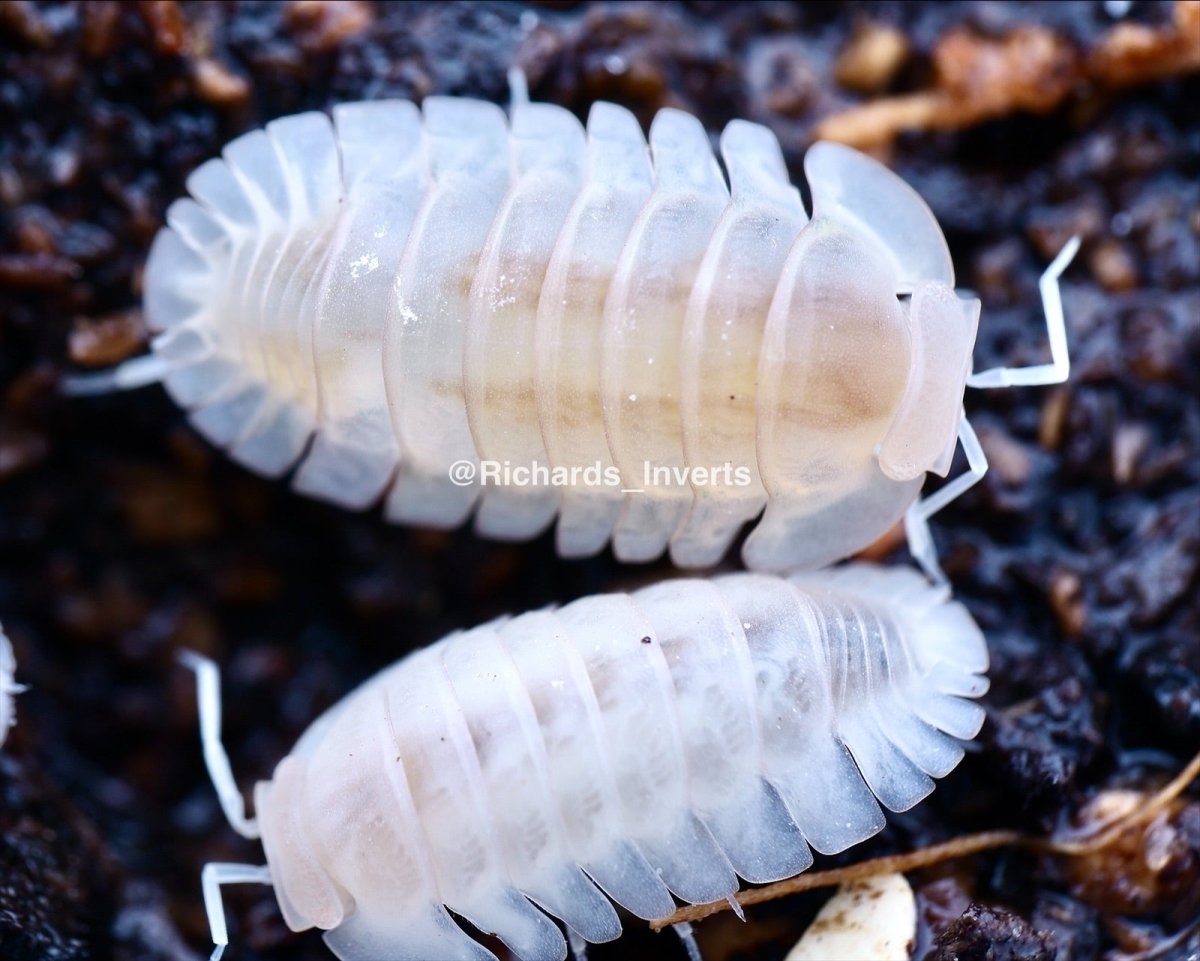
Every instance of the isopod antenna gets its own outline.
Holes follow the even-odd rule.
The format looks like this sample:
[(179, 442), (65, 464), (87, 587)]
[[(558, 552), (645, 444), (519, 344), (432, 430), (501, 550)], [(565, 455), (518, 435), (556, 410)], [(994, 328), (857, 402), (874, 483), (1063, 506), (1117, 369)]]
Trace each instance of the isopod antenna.
[[(197, 697), (202, 745), (206, 768), (217, 794), (223, 811), (232, 828), (246, 839), (256, 839), (260, 837), (257, 821), (246, 816), (244, 799), (237, 787), (226, 751), (221, 741), (221, 702), (219, 670), (213, 661), (190, 651), (179, 654), (179, 661), (195, 673), (197, 681)], [(202, 868), (201, 881), (204, 902), (214, 947), (209, 961), (220, 961), (229, 942), (221, 889), (223, 885), (251, 883), (273, 885), (269, 867), (234, 863), (208, 863)]]
[(154, 354), (147, 354), (130, 359), (109, 370), (92, 373), (66, 376), (61, 381), (61, 389), (67, 396), (92, 396), (127, 390), (134, 390), (162, 381), (167, 371), (167, 365), (161, 356)]
[[(1070, 361), (1059, 279), (1078, 252), (1081, 238), (1074, 236), (1064, 246), (1039, 279), (1039, 287), (1046, 323), (1051, 359), (1050, 363), (1021, 368), (998, 367), (970, 374), (966, 385), (978, 389), (992, 389), (1019, 386), (1045, 386), (1065, 382), (1069, 377)], [(964, 410), (959, 420), (958, 441), (967, 457), (968, 471), (944, 485), (930, 496), (916, 500), (905, 514), (905, 526), (910, 552), (929, 578), (936, 584), (947, 584), (947, 579), (938, 562), (928, 523), (930, 517), (980, 481), (988, 469), (986, 456)]]

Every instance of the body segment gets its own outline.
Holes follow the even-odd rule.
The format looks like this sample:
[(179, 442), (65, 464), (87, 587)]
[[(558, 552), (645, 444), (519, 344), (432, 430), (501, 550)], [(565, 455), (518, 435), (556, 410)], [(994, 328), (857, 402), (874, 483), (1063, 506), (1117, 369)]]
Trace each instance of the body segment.
[(920, 801), (963, 755), (960, 742), (976, 735), (984, 714), (970, 699), (987, 690), (985, 642), (965, 610), (913, 571), (857, 567), (788, 578), (754, 574), (665, 582), (633, 593), (598, 596), (457, 633), (375, 676), (320, 718), (255, 796), (271, 876), (291, 928), (319, 927), (344, 960), (492, 957), (453, 923), (447, 908), (499, 937), (523, 961), (561, 961), (567, 945), (553, 917), (587, 941), (608, 941), (621, 931), (609, 898), (644, 919), (666, 917), (676, 902), (720, 900), (737, 890), (739, 877), (763, 883), (804, 871), (816, 851), (834, 854), (873, 835), (885, 824), (881, 806), (903, 811)]

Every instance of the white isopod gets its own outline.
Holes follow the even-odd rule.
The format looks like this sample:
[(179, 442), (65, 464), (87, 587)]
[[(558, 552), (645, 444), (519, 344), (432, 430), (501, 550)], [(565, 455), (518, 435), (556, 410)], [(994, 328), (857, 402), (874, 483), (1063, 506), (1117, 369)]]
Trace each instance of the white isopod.
[(15, 682), (14, 677), (16, 665), (11, 644), (0, 625), (0, 746), (4, 743), (9, 730), (15, 723), (15, 712), (14, 695), (22, 691), (23, 687)]
[(880, 805), (902, 812), (920, 801), (958, 763), (985, 716), (973, 699), (987, 690), (985, 641), (966, 609), (914, 571), (857, 565), (787, 578), (745, 572), (706, 580), (671, 580), (630, 593), (596, 596), (457, 633), (375, 675), (316, 721), (255, 794), (256, 821), (248, 819), (220, 740), (219, 676), (212, 662), (184, 655), (198, 673), (202, 739), (209, 768), (230, 823), (246, 837), (262, 837), (268, 866), (209, 864), (203, 870), (203, 889), (218, 959), (228, 941), (220, 890), (223, 883), (273, 884), (286, 923), (296, 931), (319, 927), (336, 955), (348, 961), (495, 960), (454, 922), (447, 908), (496, 936), (522, 961), (560, 961), (568, 950), (557, 917), (575, 947), (619, 937), (620, 922), (608, 897), (644, 919), (669, 917), (677, 899), (700, 903), (730, 897), (741, 878), (762, 883), (797, 874), (811, 865), (811, 849), (834, 854), (873, 835), (885, 825)]
[[(907, 511), (910, 543), (921, 565), (938, 577), (926, 517), (983, 475), (987, 463), (962, 412), (963, 388), (1057, 382), (1067, 377), (1068, 361), (1057, 278), (1074, 252), (1074, 243), (1049, 267), (1042, 284), (1053, 363), (1022, 370), (999, 369), (969, 376), (980, 303), (955, 293), (951, 257), (935, 218), (917, 193), (884, 166), (844, 146), (819, 142), (803, 167), (814, 199), (811, 220), (788, 176), (777, 138), (763, 126), (732, 121), (720, 137), (724, 176), (700, 122), (678, 109), (660, 110), (646, 139), (632, 113), (608, 102), (593, 105), (585, 128), (565, 109), (515, 96), (510, 121), (495, 104), (458, 98), (353, 103), (281, 119), (236, 139), (187, 179), (191, 197), (172, 204), (145, 267), (145, 317), (156, 336), (151, 355), (67, 386), (80, 393), (161, 381), (201, 433), (259, 474), (279, 476), (294, 468), (295, 489), (355, 509), (383, 500), (388, 520), (439, 527), (459, 526), (473, 510), (480, 534), (503, 539), (533, 538), (558, 516), (557, 549), (570, 558), (600, 551), (610, 539), (619, 560), (650, 560), (667, 548), (681, 567), (710, 566), (722, 557), (743, 523), (764, 514), (743, 549), (750, 569), (780, 571), (826, 565), (871, 543)], [(916, 500), (927, 470), (945, 476), (958, 436), (972, 469), (925, 502)]]

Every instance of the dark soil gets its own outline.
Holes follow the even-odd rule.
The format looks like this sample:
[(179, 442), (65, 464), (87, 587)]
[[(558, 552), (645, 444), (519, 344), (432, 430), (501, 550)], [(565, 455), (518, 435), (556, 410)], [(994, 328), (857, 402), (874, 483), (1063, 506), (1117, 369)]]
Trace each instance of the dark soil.
[[(6, 961), (153, 960), (208, 956), (198, 872), (206, 860), (259, 861), (262, 852), (227, 829), (201, 764), (191, 677), (173, 661), (180, 647), (211, 653), (225, 670), (226, 740), (242, 784), (266, 777), (310, 721), (357, 682), (416, 646), (495, 615), (641, 583), (670, 570), (556, 560), (551, 535), (523, 547), (398, 528), (315, 503), (240, 470), (200, 440), (160, 389), (90, 400), (64, 400), (57, 380), (75, 365), (105, 366), (141, 350), (139, 270), (167, 203), (182, 192), (185, 175), (234, 135), (280, 115), (351, 99), (454, 93), (504, 101), (506, 69), (524, 65), (534, 95), (580, 112), (601, 97), (629, 105), (646, 121), (665, 104), (692, 109), (715, 134), (732, 117), (756, 118), (778, 130), (796, 175), (814, 123), (861, 98), (832, 79), (836, 59), (863, 22), (897, 25), (912, 49), (883, 92), (916, 90), (929, 82), (932, 49), (954, 27), (987, 37), (1037, 25), (1084, 52), (1114, 25), (1101, 3), (507, 4), (38, 3), (0, 3), (0, 608), (26, 685), (0, 765), (0, 954)], [(1036, 363), (1044, 354), (1037, 274), (1073, 231), (1085, 244), (1064, 282), (1074, 370), (1066, 388), (971, 392), (966, 403), (994, 465), (982, 485), (936, 518), (935, 536), (956, 589), (989, 635), (994, 664), (988, 723), (969, 759), (923, 804), (840, 862), (999, 826), (1043, 833), (1066, 827), (1088, 800), (1106, 788), (1153, 791), (1200, 748), (1200, 81), (1191, 76), (1109, 94), (1082, 87), (1049, 116), (1005, 116), (965, 131), (905, 134), (886, 159), (927, 198), (947, 232), (961, 280), (984, 300), (977, 365)], [(924, 918), (919, 954), (949, 959), (1195, 958), (1200, 891), (1200, 810), (1195, 799), (1112, 852), (1077, 864), (1002, 851), (913, 875)], [(823, 899), (814, 893), (753, 910), (745, 927), (726, 914), (697, 928), (708, 961), (781, 959)], [(288, 933), (267, 890), (233, 889), (227, 902), (238, 961), (329, 958), (317, 935)], [(675, 940), (632, 921), (621, 943), (594, 948), (593, 959), (683, 957)], [(1136, 2), (1128, 18), (1154, 27), (1171, 21), (1171, 4)]]

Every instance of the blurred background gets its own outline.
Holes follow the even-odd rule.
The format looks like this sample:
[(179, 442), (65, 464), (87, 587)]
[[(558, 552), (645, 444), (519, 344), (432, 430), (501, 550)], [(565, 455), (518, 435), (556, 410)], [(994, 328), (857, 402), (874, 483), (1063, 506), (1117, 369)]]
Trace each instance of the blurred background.
[[(198, 871), (206, 860), (260, 861), (261, 851), (228, 830), (201, 764), (191, 677), (173, 662), (182, 646), (209, 653), (224, 667), (227, 745), (242, 785), (267, 777), (315, 715), (377, 669), (461, 625), (668, 575), (670, 567), (558, 561), (551, 536), (517, 546), (400, 528), (313, 502), (241, 470), (197, 437), (161, 389), (70, 401), (57, 391), (63, 373), (110, 365), (146, 349), (139, 304), (143, 257), (187, 174), (235, 135), (278, 116), (354, 99), (459, 94), (506, 102), (506, 70), (523, 67), (533, 95), (585, 114), (597, 98), (625, 104), (646, 123), (665, 105), (693, 111), (715, 136), (735, 116), (771, 126), (798, 181), (803, 150), (820, 135), (870, 149), (922, 193), (946, 231), (961, 285), (983, 298), (977, 367), (1045, 360), (1037, 275), (1073, 233), (1084, 248), (1063, 280), (1073, 371), (1065, 387), (968, 393), (967, 406), (993, 466), (983, 483), (935, 519), (934, 535), (954, 587), (988, 634), (994, 662), (988, 722), (967, 761), (922, 805), (828, 865), (916, 847), (975, 830), (1010, 827), (1042, 835), (1074, 826), (1115, 798), (1137, 804), (1200, 750), (1200, 2), (608, 3), (128, 2), (52, 3), (0, 0), (0, 617), (14, 644), (22, 683), (17, 724), (0, 754), (0, 955), (8, 961), (158, 960), (208, 957)], [(999, 851), (911, 875), (922, 917), (915, 956), (940, 960), (1193, 958), (1200, 948), (1200, 805), (1192, 792), (1149, 825), (1086, 860)], [(813, 892), (752, 910), (745, 926), (726, 913), (697, 927), (706, 961), (783, 958), (827, 895)], [(317, 935), (288, 933), (268, 889), (240, 888), (226, 894), (236, 960), (329, 959)], [(682, 958), (677, 941), (632, 921), (622, 942), (592, 949), (593, 959)], [(898, 533), (870, 551), (877, 560), (908, 562)]]

